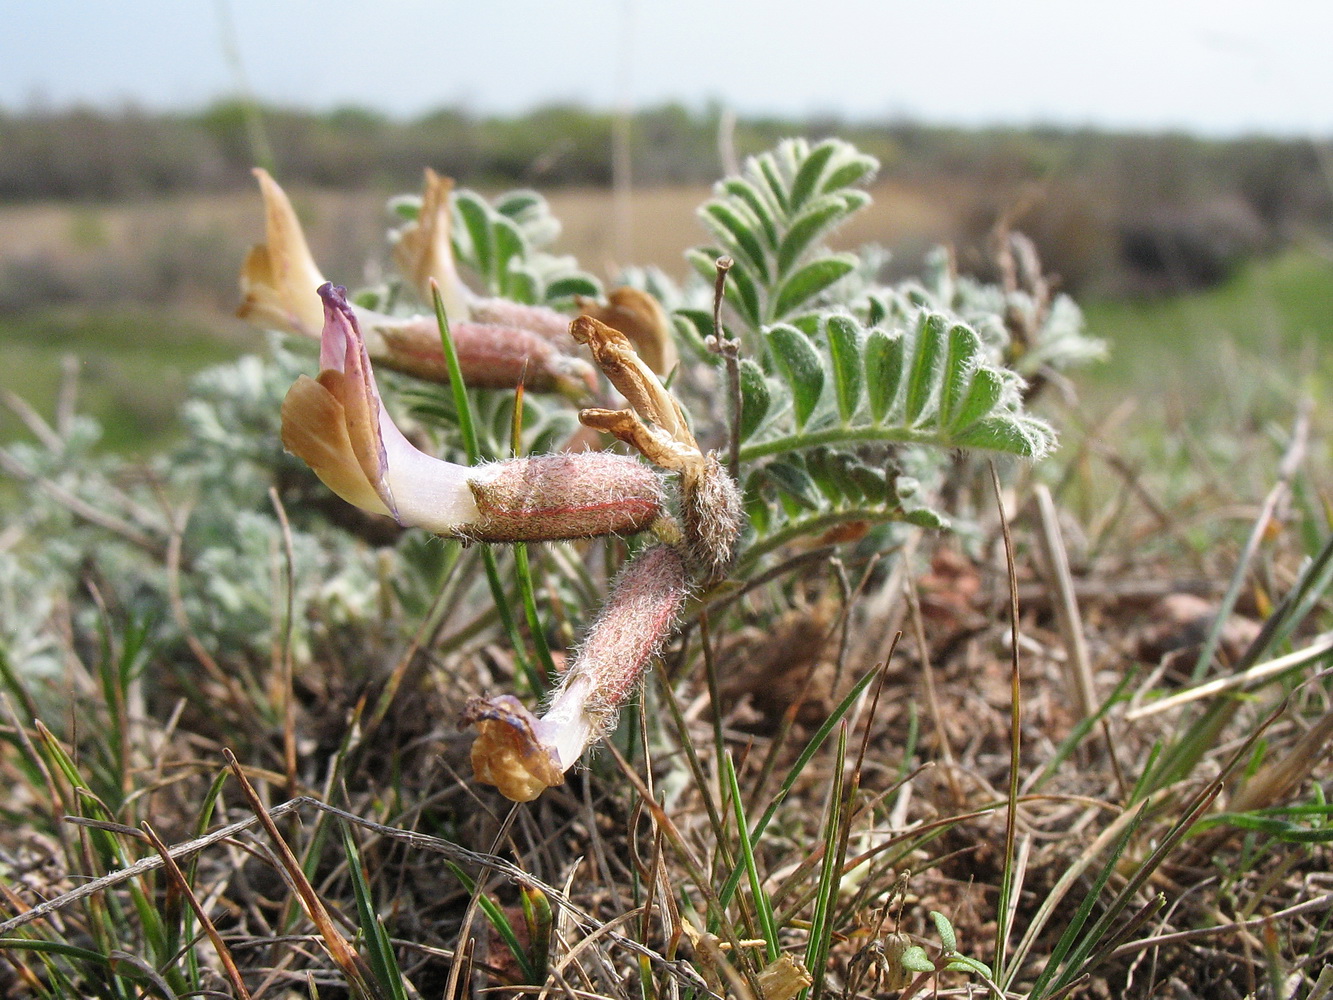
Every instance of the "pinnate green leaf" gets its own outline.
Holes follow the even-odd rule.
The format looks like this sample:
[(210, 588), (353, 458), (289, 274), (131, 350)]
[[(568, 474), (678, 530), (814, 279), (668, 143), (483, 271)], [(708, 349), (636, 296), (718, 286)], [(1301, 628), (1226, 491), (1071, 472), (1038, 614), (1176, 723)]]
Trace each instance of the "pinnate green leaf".
[(955, 324), (948, 331), (948, 347), (941, 388), (940, 407), (940, 422), (947, 426), (952, 425), (955, 412), (968, 389), (974, 371), (980, 359), (982, 347), (980, 338), (974, 330), (964, 324)]
[(819, 182), (829, 161), (838, 150), (840, 143), (835, 140), (827, 140), (818, 144), (802, 161), (792, 181), (790, 202), (793, 209), (799, 211), (810, 196), (818, 190)]
[(824, 179), (823, 191), (833, 191), (854, 185), (870, 179), (879, 167), (879, 162), (872, 156), (857, 152), (848, 143), (845, 147), (849, 154), (833, 167)]
[(762, 284), (767, 284), (770, 279), (767, 259), (757, 232), (759, 225), (757, 220), (747, 217), (749, 213), (736, 204), (718, 200), (714, 200), (705, 204), (701, 211), (702, 217), (733, 257), (752, 269), (757, 280)]
[(469, 191), (458, 191), (454, 198), (454, 206), (463, 223), (470, 246), (470, 260), (480, 274), (489, 277), (493, 272), (494, 250), (489, 222), (490, 209), (480, 197)]
[(746, 179), (738, 177), (729, 177), (721, 185), (722, 191), (745, 204), (760, 225), (769, 248), (777, 249), (778, 241), (777, 224), (775, 218), (775, 206), (758, 187)]
[(947, 320), (942, 314), (922, 312), (917, 325), (915, 349), (907, 382), (905, 398), (905, 422), (912, 425), (920, 423), (927, 413), (927, 408), (936, 397), (943, 370), (946, 354), (946, 328)]
[(950, 423), (951, 428), (957, 430), (965, 429), (994, 410), (1004, 398), (1007, 388), (1017, 380), (1012, 374), (984, 365), (974, 372), (966, 393), (951, 416)]
[(759, 365), (749, 358), (742, 358), (739, 363), (739, 376), (741, 396), (741, 413), (739, 433), (740, 440), (744, 441), (758, 428), (769, 409), (771, 401), (771, 393), (765, 376)]
[(836, 314), (827, 318), (825, 326), (826, 338), (831, 359), (835, 390), (839, 412), (844, 424), (850, 420), (859, 406), (864, 362), (861, 330), (853, 318), (843, 314)]
[(906, 340), (901, 330), (891, 333), (881, 329), (874, 329), (868, 335), (865, 348), (866, 385), (872, 419), (877, 423), (882, 422), (898, 401), (900, 388), (903, 381), (906, 347)]
[(1056, 438), (1052, 429), (1044, 422), (1030, 417), (1007, 414), (1000, 416), (993, 416), (977, 421), (957, 435), (955, 441), (957, 446), (1007, 452), (1027, 458), (1035, 459), (1043, 457), (1053, 449)]
[(562, 277), (551, 281), (547, 286), (545, 292), (545, 298), (548, 303), (569, 299), (580, 296), (599, 298), (603, 292), (600, 283), (588, 275), (579, 274)]
[(797, 502), (800, 507), (811, 510), (820, 509), (819, 492), (815, 482), (807, 471), (793, 461), (775, 461), (765, 467), (765, 475), (781, 492)]
[(855, 269), (857, 261), (854, 255), (843, 253), (818, 259), (798, 269), (785, 280), (777, 291), (772, 308), (772, 315), (776, 318), (783, 318), (795, 311)]
[(825, 371), (819, 353), (809, 338), (796, 328), (781, 324), (766, 330), (766, 339), (773, 362), (791, 389), (795, 420), (798, 430), (803, 427), (818, 403), (825, 379)]
[(782, 239), (778, 254), (777, 274), (784, 277), (799, 260), (815, 240), (833, 228), (848, 215), (844, 199), (836, 195), (826, 195), (820, 197), (805, 207), (793, 221)]

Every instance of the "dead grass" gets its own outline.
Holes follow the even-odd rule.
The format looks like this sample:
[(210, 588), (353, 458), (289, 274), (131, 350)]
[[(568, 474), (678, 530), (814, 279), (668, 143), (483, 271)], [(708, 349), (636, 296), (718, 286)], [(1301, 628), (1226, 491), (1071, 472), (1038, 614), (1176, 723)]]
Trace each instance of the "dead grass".
[[(1025, 996), (1086, 897), (1128, 893), (1128, 910), (1105, 932), (1108, 952), (1078, 996), (1279, 997), (1315, 979), (1331, 946), (1324, 923), (1333, 897), (1327, 850), (1318, 811), (1264, 827), (1257, 806), (1319, 805), (1330, 777), (1325, 746), (1330, 705), (1319, 657), (1235, 697), (1187, 700), (1167, 712), (1142, 713), (1162, 693), (1190, 691), (1189, 665), (1234, 566), (1234, 548), (1187, 556), (1177, 519), (1131, 495), (1117, 531), (1137, 544), (1084, 557), (1071, 577), (1100, 707), (1120, 691), (1100, 721), (1082, 729), (1051, 568), (1036, 541), (1041, 520), (1025, 486), (1010, 496), (1020, 603), (1021, 736), (1013, 859), (1004, 852), (1012, 741), (1009, 573), (992, 504), (978, 486), (976, 539), (938, 539), (880, 561), (848, 548), (711, 609), (706, 633), (701, 608), (652, 677), (643, 712), (629, 715), (611, 747), (535, 804), (513, 808), (465, 777), (468, 738), (451, 725), (466, 698), (521, 683), (506, 643), (453, 624), (438, 651), (397, 644), (322, 645), (291, 681), (293, 760), (283, 758), (285, 693), (261, 663), (227, 662), (220, 673), (201, 672), (182, 651), (155, 653), (143, 674), (107, 684), (125, 639), (100, 652), (69, 645), (66, 678), (51, 686), (9, 680), (10, 721), (3, 731), (8, 919), (0, 926), (15, 990), (51, 991), (86, 980), (92, 959), (42, 957), (21, 941), (92, 942), (95, 954), (119, 949), (163, 970), (167, 945), (190, 933), (150, 847), (135, 830), (148, 820), (175, 853), (239, 977), (256, 997), (319, 986), (319, 996), (389, 993), (388, 953), (421, 997), (538, 985), (613, 998), (756, 992), (765, 964), (766, 911), (782, 948), (802, 955), (831, 849), (843, 874), (829, 905), (828, 993), (857, 980), (863, 997), (909, 982), (884, 945), (902, 933), (944, 964), (930, 910), (948, 915), (963, 954), (989, 964), (1009, 995)], [(1264, 616), (1297, 581), (1305, 550), (1288, 506), (1247, 574), (1232, 624)], [(176, 965), (166, 988), (222, 988), (224, 964), (202, 943), (195, 972)], [(264, 835), (224, 763), (231, 751), (277, 824)], [(1191, 800), (1212, 816), (1242, 804), (1259, 827), (1180, 825)], [(1013, 882), (1007, 964), (996, 970), (995, 933), (1005, 875)], [(1219, 676), (1253, 655), (1254, 630), (1222, 646)], [(954, 971), (938, 979), (944, 995), (980, 991), (976, 976)], [(1179, 773), (1154, 777), (1154, 763), (1183, 749), (1197, 756)], [(1072, 540), (1090, 527), (1064, 506), (1058, 529)], [(771, 806), (771, 820), (750, 845), (737, 835), (738, 812), (751, 830)], [(727, 889), (750, 851), (757, 880)], [(1169, 598), (1188, 592), (1204, 598), (1192, 611), (1170, 610)], [(1142, 906), (1147, 917), (1122, 941), (1113, 934)], [(166, 941), (155, 946), (146, 913), (159, 912)], [(1289, 640), (1298, 649), (1312, 642), (1306, 620)], [(851, 686), (887, 663), (848, 703)], [(733, 760), (740, 803), (727, 790)], [(275, 836), (295, 852), (282, 862)]]

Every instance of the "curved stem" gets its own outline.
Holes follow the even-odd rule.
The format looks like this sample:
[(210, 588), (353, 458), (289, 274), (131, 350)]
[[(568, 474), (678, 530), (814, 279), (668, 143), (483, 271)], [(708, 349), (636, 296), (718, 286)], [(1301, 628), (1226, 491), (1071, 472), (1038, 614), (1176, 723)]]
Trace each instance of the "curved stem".
[(859, 521), (874, 523), (883, 523), (900, 519), (902, 512), (898, 507), (891, 510), (877, 509), (854, 509), (834, 511), (814, 516), (789, 524), (746, 549), (739, 562), (736, 572), (737, 578), (743, 578), (754, 565), (765, 555), (802, 536), (819, 533), (841, 524)]

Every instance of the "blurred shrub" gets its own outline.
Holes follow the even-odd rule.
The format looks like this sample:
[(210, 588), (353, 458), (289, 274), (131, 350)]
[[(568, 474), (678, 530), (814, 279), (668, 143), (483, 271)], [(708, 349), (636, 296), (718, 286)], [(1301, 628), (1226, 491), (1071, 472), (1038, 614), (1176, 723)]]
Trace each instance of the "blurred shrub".
[[(964, 130), (911, 123), (850, 124), (829, 116), (814, 122), (752, 117), (735, 122), (731, 140), (738, 158), (771, 146), (787, 134), (842, 135), (883, 162), (882, 179), (930, 192), (949, 192), (955, 227), (930, 238), (956, 240), (963, 252), (982, 248), (996, 223), (1007, 218), (1031, 234), (1048, 265), (1074, 290), (1139, 291), (1217, 281), (1241, 258), (1333, 222), (1333, 201), (1314, 146), (1303, 140), (1267, 138), (1208, 140), (1180, 134), (1117, 134), (1054, 128)], [(413, 189), (426, 163), (468, 185), (606, 186), (612, 178), (613, 114), (560, 103), (514, 117), (485, 117), (447, 108), (405, 122), (358, 106), (319, 113), (222, 101), (198, 113), (151, 115), (136, 110), (0, 112), (0, 202), (52, 199), (107, 201), (157, 193), (248, 189), (258, 134), (279, 151), (274, 171), (292, 188)], [(707, 182), (719, 174), (721, 109), (668, 104), (634, 113), (629, 132), (633, 182), (639, 187)], [(41, 278), (37, 286), (60, 293), (60, 282)]]

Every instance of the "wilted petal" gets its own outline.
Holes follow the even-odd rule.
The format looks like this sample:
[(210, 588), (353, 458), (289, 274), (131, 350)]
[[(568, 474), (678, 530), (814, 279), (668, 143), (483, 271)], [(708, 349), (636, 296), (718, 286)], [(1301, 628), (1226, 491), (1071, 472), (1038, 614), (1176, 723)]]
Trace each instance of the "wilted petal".
[(580, 298), (576, 301), (582, 313), (622, 333), (633, 345), (637, 353), (652, 370), (660, 375), (667, 375), (675, 368), (679, 360), (668, 318), (655, 297), (641, 290), (627, 285), (611, 290), (605, 306), (590, 299)]
[(282, 188), (262, 168), (255, 168), (254, 173), (259, 183), (265, 207), (266, 242), (253, 248), (245, 259), (240, 280), (244, 301), (237, 311), (238, 316), (260, 326), (316, 336), (321, 328), (323, 311), (316, 289), (325, 281), (313, 259), (295, 211)]
[(388, 515), (389, 510), (361, 467), (346, 428), (346, 413), (339, 399), (320, 382), (302, 374), (290, 389), (282, 405), (282, 443), (287, 450), (305, 461), (325, 485), (345, 501), (371, 512)]
[(684, 447), (698, 453), (698, 447), (679, 404), (665, 388), (650, 368), (641, 360), (624, 334), (589, 316), (579, 316), (570, 326), (571, 333), (577, 341), (588, 346), (596, 362), (610, 381), (643, 419), (650, 421)]
[(507, 695), (488, 700), (474, 697), (465, 707), (460, 722), (477, 726), (478, 734), (471, 750), (471, 761), (478, 781), (496, 786), (511, 801), (524, 802), (534, 800), (547, 788), (563, 783), (565, 768), (560, 766), (549, 747), (536, 736), (537, 720), (515, 697)]
[(426, 168), (422, 204), (417, 220), (397, 230), (394, 260), (427, 304), (432, 301), (431, 279), (438, 283), (446, 314), (452, 323), (468, 318), (472, 294), (460, 278), (454, 261), (451, 238), (452, 215), (450, 197), (455, 181)]

